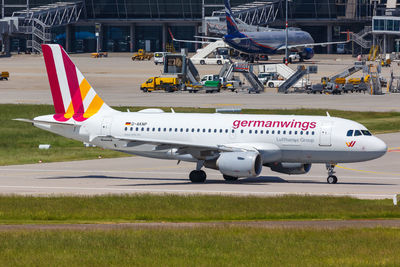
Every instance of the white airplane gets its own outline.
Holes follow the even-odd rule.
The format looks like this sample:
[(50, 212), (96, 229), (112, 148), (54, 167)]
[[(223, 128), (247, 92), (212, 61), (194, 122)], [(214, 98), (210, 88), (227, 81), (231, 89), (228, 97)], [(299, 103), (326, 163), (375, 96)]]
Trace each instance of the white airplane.
[(370, 133), (363, 125), (350, 120), (327, 116), (268, 115), (214, 114), (170, 113), (157, 109), (145, 109), (138, 112), (122, 112), (114, 110), (103, 101), (76, 67), (62, 47), (58, 45), (42, 45), (43, 53), (55, 109), (55, 114), (36, 117), (32, 120), (22, 119), (17, 120), (28, 122), (39, 128), (70, 138), (105, 148), (147, 157), (192, 162), (196, 163), (196, 168), (188, 175), (192, 182), (205, 182), (206, 174), (201, 167), (219, 170), (225, 180), (232, 181), (242, 177), (258, 176), (265, 165), (273, 171), (289, 174), (303, 174), (309, 171), (312, 163), (325, 163), (328, 171), (328, 183), (333, 184), (337, 182), (337, 178), (334, 174), (334, 166), (338, 163), (366, 161), (378, 158), (386, 153), (387, 147), (385, 143)]

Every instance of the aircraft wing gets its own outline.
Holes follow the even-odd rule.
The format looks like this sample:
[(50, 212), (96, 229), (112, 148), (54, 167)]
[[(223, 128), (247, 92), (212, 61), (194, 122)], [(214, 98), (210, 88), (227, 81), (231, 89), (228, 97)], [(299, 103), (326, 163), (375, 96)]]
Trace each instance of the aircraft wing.
[(175, 38), (172, 33), (170, 29), (168, 29), (170, 35), (173, 41), (179, 42), (194, 43), (208, 44), (212, 42), (209, 41), (204, 41), (188, 40), (183, 40), (175, 39)]
[(193, 37), (203, 39), (218, 40), (222, 40), (224, 39), (216, 37), (204, 36), (195, 36)]
[[(316, 43), (302, 44), (290, 45), (289, 44), (288, 49), (295, 48), (314, 47), (312, 46), (325, 46), (335, 44), (341, 44), (350, 42), (348, 41), (341, 41), (339, 42), (330, 42)], [(283, 50), (287, 47), (284, 45), (283, 45), (276, 50)]]

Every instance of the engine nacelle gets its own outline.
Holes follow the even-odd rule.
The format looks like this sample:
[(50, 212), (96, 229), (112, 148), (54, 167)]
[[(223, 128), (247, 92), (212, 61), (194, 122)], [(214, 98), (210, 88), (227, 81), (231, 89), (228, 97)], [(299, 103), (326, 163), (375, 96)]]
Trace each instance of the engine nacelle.
[(268, 165), (271, 169), (273, 171), (281, 173), (290, 174), (304, 174), (309, 172), (311, 168), (311, 164), (310, 163), (306, 164), (302, 163), (288, 163), (282, 162), (284, 163), (273, 163)]
[(307, 60), (313, 58), (314, 54), (314, 52), (312, 48), (304, 48), (304, 49), (300, 54), (300, 55), (302, 58)]
[(222, 174), (235, 177), (244, 177), (257, 176), (261, 173), (262, 167), (262, 160), (260, 154), (256, 152), (223, 152), (216, 161), (205, 161), (204, 166), (208, 168), (218, 169)]

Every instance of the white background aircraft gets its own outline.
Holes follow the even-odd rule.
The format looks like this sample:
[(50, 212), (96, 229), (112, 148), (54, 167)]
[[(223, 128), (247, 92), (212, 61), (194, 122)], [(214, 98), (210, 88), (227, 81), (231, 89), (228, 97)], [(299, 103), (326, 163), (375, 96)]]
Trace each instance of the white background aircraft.
[(206, 176), (203, 167), (219, 170), (225, 180), (232, 181), (242, 177), (259, 176), (264, 165), (277, 172), (289, 174), (300, 174), (307, 173), (314, 162), (326, 164), (328, 172), (328, 183), (337, 183), (337, 178), (334, 174), (334, 167), (336, 163), (365, 161), (380, 157), (386, 153), (387, 147), (385, 143), (371, 134), (364, 126), (354, 121), (327, 116), (265, 115), (168, 113), (158, 109), (145, 109), (138, 112), (120, 112), (109, 107), (97, 94), (71, 60), (60, 45), (42, 45), (43, 52), (55, 109), (55, 114), (36, 117), (32, 120), (22, 119), (17, 120), (30, 122), (37, 127), (63, 136), (109, 149), (147, 157), (194, 162), (197, 166), (189, 175), (191, 182), (205, 182)]

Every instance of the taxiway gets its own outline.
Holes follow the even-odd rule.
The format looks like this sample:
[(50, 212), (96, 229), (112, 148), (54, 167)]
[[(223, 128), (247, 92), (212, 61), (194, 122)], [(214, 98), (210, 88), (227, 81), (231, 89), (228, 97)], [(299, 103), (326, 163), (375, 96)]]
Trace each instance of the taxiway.
[(336, 169), (339, 183), (335, 185), (326, 184), (326, 175), (325, 165), (314, 165), (308, 174), (291, 176), (273, 172), (268, 168), (264, 168), (260, 177), (254, 178), (241, 179), (236, 182), (225, 182), (218, 171), (206, 169), (208, 177), (205, 184), (194, 184), (189, 181), (188, 174), (195, 166), (191, 163), (182, 163), (177, 165), (175, 161), (162, 160), (134, 157), (65, 162), (7, 166), (0, 167), (0, 194), (47, 195), (57, 194), (70, 195), (124, 194), (129, 193), (145, 193), (204, 194), (250, 195), (271, 196), (289, 194), (315, 195), (350, 196), (359, 198), (374, 199), (392, 198), (396, 194), (400, 193), (400, 133), (386, 134), (378, 136), (388, 144), (389, 150), (385, 156), (373, 161), (359, 163), (339, 165)]

